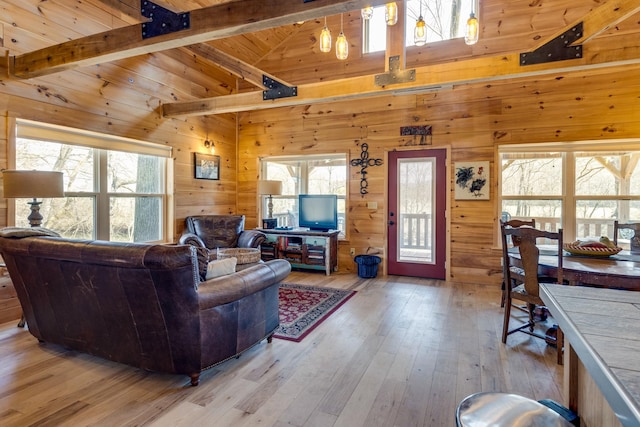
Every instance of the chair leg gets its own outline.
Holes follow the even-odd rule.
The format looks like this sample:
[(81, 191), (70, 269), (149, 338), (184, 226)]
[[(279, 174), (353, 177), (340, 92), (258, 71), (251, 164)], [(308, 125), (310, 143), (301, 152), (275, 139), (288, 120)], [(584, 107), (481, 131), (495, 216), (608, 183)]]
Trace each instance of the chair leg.
[(561, 328), (558, 325), (557, 329), (556, 340), (557, 360), (557, 364), (559, 365), (563, 365), (563, 355), (564, 339), (564, 335)]
[(506, 284), (504, 280), (502, 282), (502, 286), (501, 291), (502, 289), (501, 302), (501, 307), (502, 309), (505, 305), (506, 293)]
[(507, 338), (510, 318), (511, 308), (512, 304), (509, 290), (508, 292), (507, 290), (504, 308), (504, 318), (503, 323), (502, 342), (505, 343), (507, 342)]
[(534, 330), (535, 321), (534, 320), (534, 312), (536, 305), (528, 302), (527, 306), (528, 310), (529, 322), (529, 330), (532, 334)]

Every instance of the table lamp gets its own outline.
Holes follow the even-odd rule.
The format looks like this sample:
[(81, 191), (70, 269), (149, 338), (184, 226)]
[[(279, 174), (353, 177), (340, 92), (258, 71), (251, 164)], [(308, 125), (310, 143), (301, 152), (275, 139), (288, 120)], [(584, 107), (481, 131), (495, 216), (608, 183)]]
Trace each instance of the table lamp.
[(258, 180), (258, 194), (268, 196), (268, 218), (263, 219), (263, 228), (270, 229), (275, 228), (277, 224), (277, 219), (273, 219), (273, 209), (272, 196), (282, 194), (282, 182), (273, 180)]
[(54, 171), (16, 170), (6, 170), (2, 171), (3, 179), (4, 198), (32, 198), (33, 200), (27, 204), (31, 205), (31, 214), (27, 217), (32, 228), (41, 226), (43, 217), (40, 213), (40, 204), (43, 202), (36, 200), (39, 198), (64, 197), (63, 173)]

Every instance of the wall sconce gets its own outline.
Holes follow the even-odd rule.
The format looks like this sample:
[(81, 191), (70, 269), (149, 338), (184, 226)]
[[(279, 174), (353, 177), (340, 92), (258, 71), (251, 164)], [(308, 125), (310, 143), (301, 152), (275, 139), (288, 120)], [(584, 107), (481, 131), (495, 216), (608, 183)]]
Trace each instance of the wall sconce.
[(205, 139), (203, 144), (206, 149), (209, 150), (210, 150), (211, 154), (214, 154), (215, 152), (215, 146), (214, 142), (210, 140), (208, 139), (209, 138)]

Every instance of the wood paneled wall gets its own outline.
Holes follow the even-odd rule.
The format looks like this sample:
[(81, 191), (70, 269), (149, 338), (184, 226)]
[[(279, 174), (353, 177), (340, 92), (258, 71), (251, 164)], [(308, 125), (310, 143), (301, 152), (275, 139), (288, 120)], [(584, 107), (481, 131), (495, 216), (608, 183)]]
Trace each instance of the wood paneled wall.
[[(377, 98), (372, 100), (334, 103), (247, 113), (239, 116), (239, 163), (238, 186), (244, 195), (239, 199), (238, 210), (253, 220), (256, 216), (255, 180), (258, 176), (258, 158), (266, 156), (347, 152), (350, 158), (359, 158), (361, 144), (367, 142), (371, 157), (386, 159), (387, 151), (424, 148), (418, 146), (412, 147), (413, 137), (400, 137), (399, 127), (411, 125), (433, 125), (433, 147), (451, 147), (451, 157), (448, 161), (448, 177), (454, 182), (454, 162), (487, 161), (491, 163), (491, 199), (487, 201), (458, 201), (450, 194), (449, 231), (450, 252), (449, 271), (453, 280), (466, 282), (498, 284), (501, 280), (500, 253), (497, 247), (497, 220), (499, 211), (497, 195), (496, 147), (501, 144), (535, 143), (623, 138), (636, 138), (640, 136), (640, 68), (627, 66), (601, 73), (567, 73), (534, 80), (517, 80), (462, 86), (432, 94)], [(358, 270), (348, 253), (353, 246), (358, 254), (373, 249), (384, 253), (386, 245), (386, 166), (368, 168), (369, 192), (364, 198), (359, 193), (358, 167), (349, 167), (350, 179), (347, 218), (347, 242), (341, 242), (339, 256), (340, 270)], [(369, 210), (366, 202), (377, 202), (378, 210)]]
[[(348, 251), (353, 246), (357, 253), (377, 251), (384, 255), (386, 244), (386, 155), (390, 150), (411, 149), (412, 138), (399, 137), (400, 126), (428, 124), (434, 126), (433, 146), (450, 148), (449, 166), (458, 161), (491, 161), (491, 201), (457, 201), (450, 197), (449, 228), (449, 270), (454, 280), (476, 283), (500, 283), (499, 253), (496, 249), (496, 145), (639, 137), (640, 74), (637, 66), (557, 73), (544, 77), (459, 86), (436, 93), (272, 109), (241, 114), (170, 119), (162, 118), (159, 108), (163, 102), (185, 101), (250, 89), (247, 84), (182, 48), (25, 80), (3, 80), (0, 85), (0, 113), (4, 117), (21, 118), (108, 133), (173, 146), (175, 227), (174, 240), (181, 233), (185, 216), (206, 213), (241, 213), (247, 215), (247, 228), (258, 225), (256, 185), (260, 156), (342, 152), (357, 159), (362, 142), (368, 142), (370, 156), (385, 159), (384, 166), (368, 168), (369, 194), (360, 196), (358, 168), (349, 167), (347, 241), (340, 244), (340, 270), (356, 271)], [(345, 32), (351, 45), (349, 60), (342, 62), (318, 51), (317, 40), (324, 21), (318, 20), (216, 42), (215, 46), (294, 85), (385, 72), (384, 54), (361, 55), (361, 24), (358, 11), (345, 14)], [(538, 0), (531, 2), (495, 0), (480, 0), (481, 38), (472, 48), (457, 40), (407, 48), (407, 67), (479, 56), (526, 51), (602, 4), (602, 0)], [(3, 13), (0, 17), (0, 54), (16, 55), (132, 23), (133, 19), (114, 12), (100, 0), (42, 2), (1, 0)], [(618, 51), (639, 52), (640, 19), (629, 19), (609, 28), (589, 43), (588, 54), (608, 57)], [(221, 181), (195, 180), (193, 174), (193, 152), (205, 152), (202, 141), (207, 137), (215, 142), (221, 165)], [(6, 167), (6, 124), (0, 128), (0, 167)], [(339, 15), (327, 17), (334, 35), (338, 35)], [(0, 204), (0, 225), (6, 224), (6, 206)], [(377, 202), (378, 209), (367, 209), (368, 201)]]

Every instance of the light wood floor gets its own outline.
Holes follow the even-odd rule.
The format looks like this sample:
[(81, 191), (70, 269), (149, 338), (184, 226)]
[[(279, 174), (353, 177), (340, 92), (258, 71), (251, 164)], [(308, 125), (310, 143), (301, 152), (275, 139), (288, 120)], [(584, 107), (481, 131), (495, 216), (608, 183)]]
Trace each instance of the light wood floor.
[(191, 388), (187, 377), (149, 373), (50, 345), (40, 344), (25, 329), (17, 328), (15, 322), (0, 325), (0, 426), (85, 426), (350, 426), (453, 426), (455, 407), (465, 396), (478, 391), (512, 391), (536, 399), (549, 398), (562, 402), (562, 370), (555, 362), (555, 351), (540, 340), (521, 334), (511, 336), (506, 347), (500, 340), (502, 315), (498, 288), (393, 276), (374, 279), (361, 279), (354, 275), (293, 272), (286, 282), (354, 289), (359, 292), (300, 343), (274, 339), (272, 344), (262, 343), (241, 356), (204, 373), (199, 386)]

